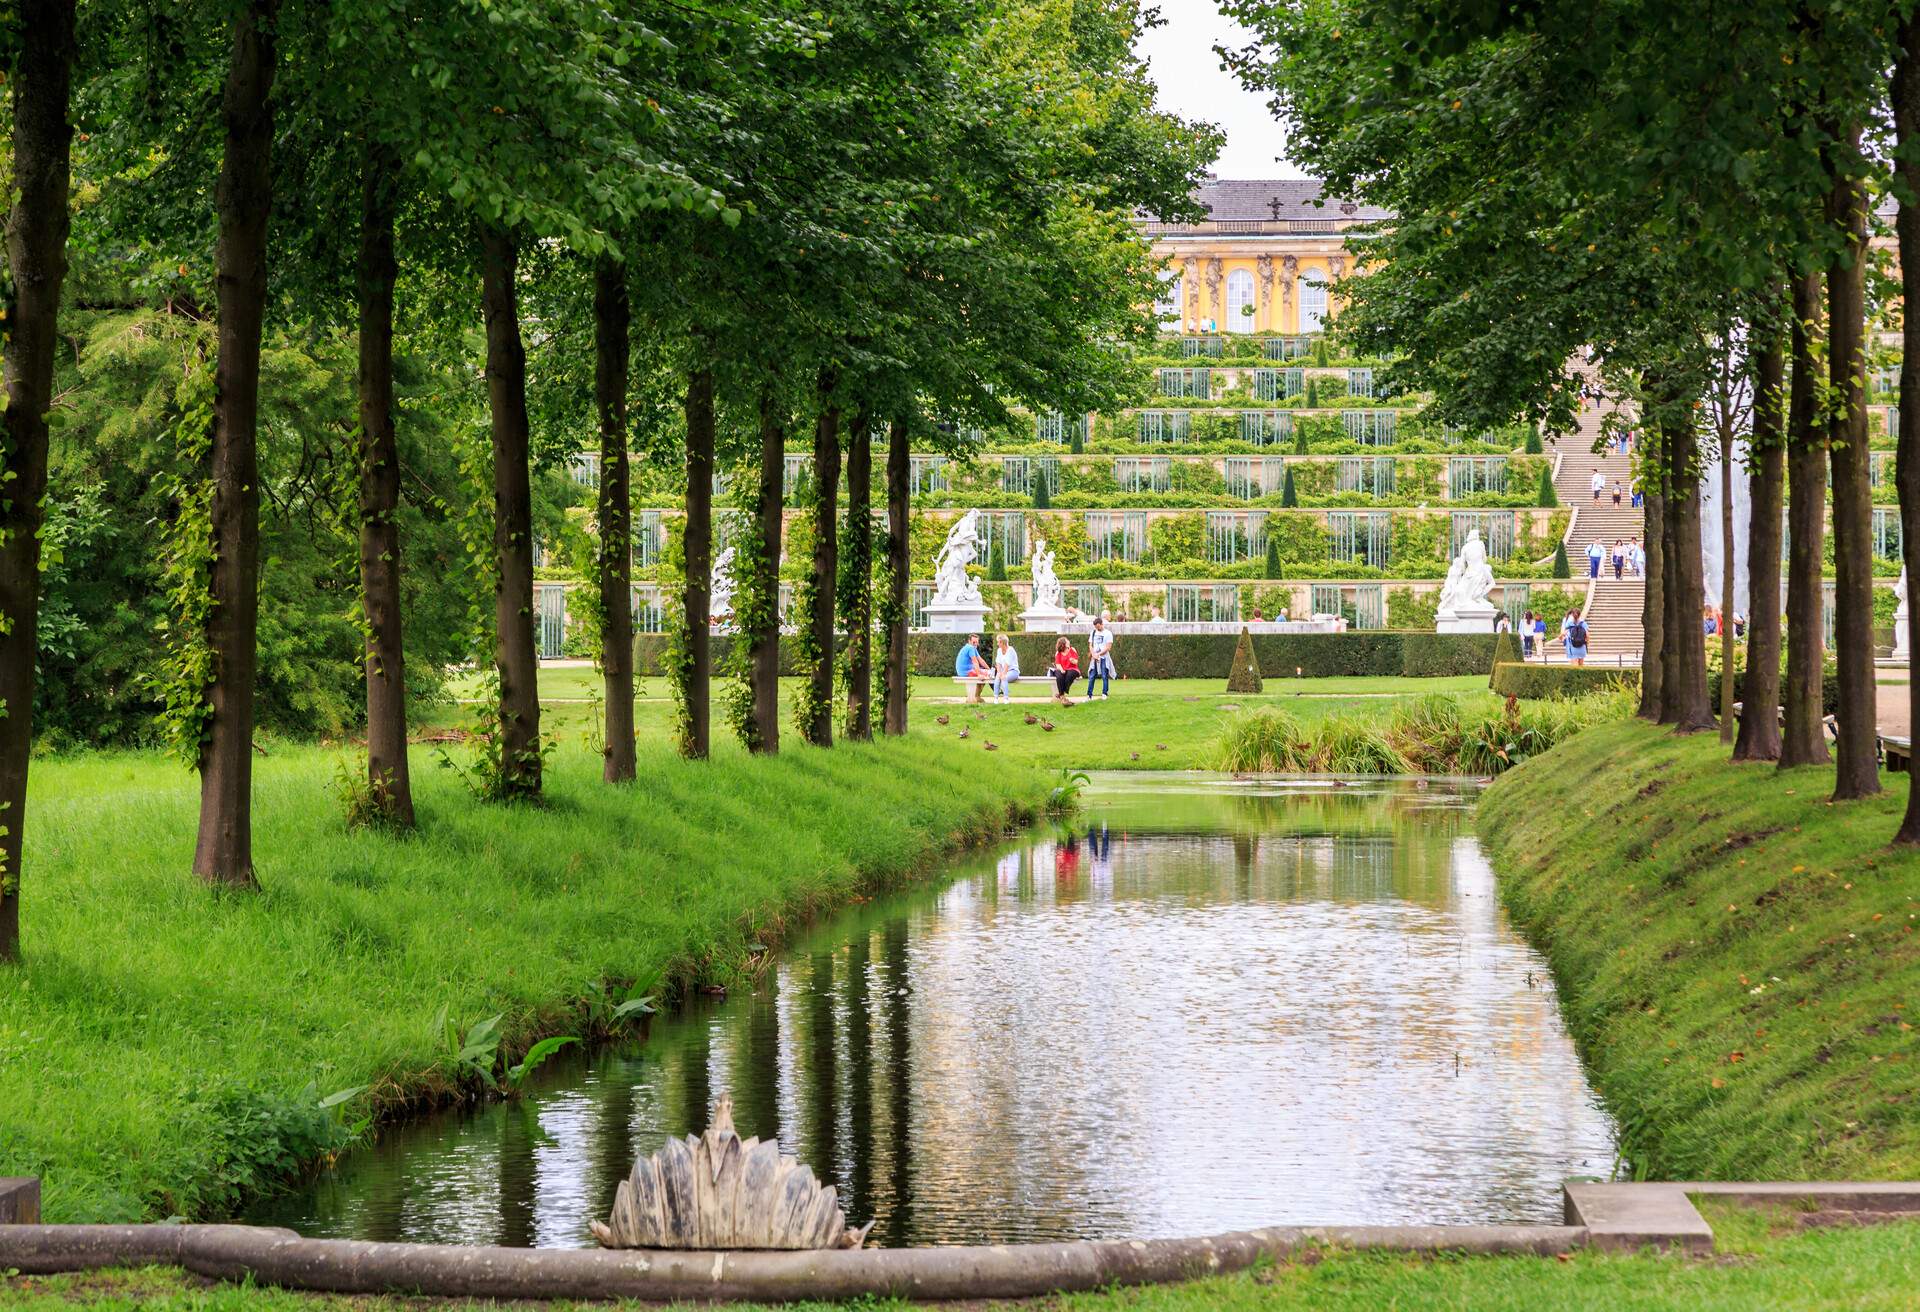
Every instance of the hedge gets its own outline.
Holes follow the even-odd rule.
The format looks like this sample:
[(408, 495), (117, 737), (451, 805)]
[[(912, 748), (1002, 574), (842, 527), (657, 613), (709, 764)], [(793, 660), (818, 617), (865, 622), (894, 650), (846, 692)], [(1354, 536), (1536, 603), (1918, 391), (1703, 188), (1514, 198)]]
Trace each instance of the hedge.
[[(1835, 667), (1829, 666), (1823, 671), (1822, 688), (1822, 715), (1837, 715), (1839, 706), (1838, 676)], [(1717, 716), (1720, 708), (1720, 670), (1710, 670), (1708, 677), (1710, 703)], [(1741, 672), (1735, 683), (1735, 700), (1744, 703), (1744, 686), (1745, 671)], [(1780, 696), (1784, 698), (1786, 690), (1786, 677), (1783, 670), (1779, 687)]]
[(1496, 694), (1528, 699), (1568, 698), (1604, 690), (1622, 682), (1638, 686), (1639, 670), (1600, 666), (1580, 666), (1518, 662), (1499, 662), (1493, 668), (1493, 690)]
[[(1491, 666), (1495, 635), (1381, 631), (1340, 634), (1254, 634), (1255, 657), (1266, 678), (1353, 676), (1379, 677), (1440, 677), (1482, 674)], [(1115, 637), (1116, 672), (1127, 678), (1227, 678), (1238, 633), (1202, 634), (1125, 634)], [(925, 676), (951, 675), (962, 634), (911, 633), (909, 640), (908, 665), (913, 674)], [(1009, 634), (1025, 675), (1041, 674), (1051, 660), (1056, 634)], [(636, 672), (650, 677), (661, 674), (662, 634), (636, 635)], [(712, 642), (712, 663), (719, 669), (733, 639), (716, 634)], [(782, 642), (781, 674), (791, 674), (791, 642)], [(1085, 635), (1072, 639), (1085, 657)], [(982, 634), (989, 659), (991, 636)], [(876, 662), (883, 649), (876, 639)]]

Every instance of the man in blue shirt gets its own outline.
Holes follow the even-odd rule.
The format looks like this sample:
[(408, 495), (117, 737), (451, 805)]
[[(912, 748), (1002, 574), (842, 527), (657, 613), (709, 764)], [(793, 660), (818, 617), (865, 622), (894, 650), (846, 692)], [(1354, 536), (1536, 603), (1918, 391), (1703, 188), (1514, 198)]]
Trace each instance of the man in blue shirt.
[(963, 678), (973, 676), (977, 666), (984, 666), (985, 663), (978, 650), (979, 634), (971, 634), (957, 654), (955, 662), (955, 676)]

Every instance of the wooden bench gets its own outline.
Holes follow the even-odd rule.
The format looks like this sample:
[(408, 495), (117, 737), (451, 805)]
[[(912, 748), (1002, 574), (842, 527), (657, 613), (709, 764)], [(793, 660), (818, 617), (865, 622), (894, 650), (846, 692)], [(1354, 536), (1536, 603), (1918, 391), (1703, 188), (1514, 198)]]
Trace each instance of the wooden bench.
[[(1024, 676), (1009, 684), (1008, 691), (1010, 697), (1022, 695), (1023, 690), (1031, 690), (1036, 695), (1051, 698), (1054, 694), (1054, 681), (1049, 675)], [(952, 682), (968, 686), (967, 704), (983, 704), (983, 691), (991, 691), (993, 685), (991, 679), (960, 676), (950, 676)]]
[(1909, 737), (1882, 734), (1879, 738), (1880, 746), (1886, 769), (1889, 773), (1909, 773), (1912, 768), (1912, 743)]

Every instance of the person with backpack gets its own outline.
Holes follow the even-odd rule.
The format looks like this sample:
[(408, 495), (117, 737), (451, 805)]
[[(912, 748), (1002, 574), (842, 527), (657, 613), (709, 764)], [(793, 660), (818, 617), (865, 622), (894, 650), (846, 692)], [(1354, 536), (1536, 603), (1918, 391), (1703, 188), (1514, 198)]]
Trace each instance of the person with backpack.
[(1565, 633), (1565, 646), (1570, 665), (1583, 666), (1588, 653), (1590, 635), (1586, 621), (1579, 611), (1575, 610), (1571, 614), (1571, 620)]

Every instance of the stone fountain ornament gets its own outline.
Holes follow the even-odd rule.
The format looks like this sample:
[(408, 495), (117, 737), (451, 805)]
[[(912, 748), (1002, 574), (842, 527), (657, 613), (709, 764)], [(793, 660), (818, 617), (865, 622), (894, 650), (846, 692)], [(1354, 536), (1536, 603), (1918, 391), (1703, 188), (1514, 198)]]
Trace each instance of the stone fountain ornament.
[(1453, 561), (1442, 587), (1436, 619), (1436, 631), (1440, 633), (1492, 633), (1499, 609), (1488, 598), (1496, 582), (1488, 561), (1485, 547), (1476, 528), (1471, 530), (1459, 554)]
[(934, 597), (927, 608), (927, 626), (933, 632), (970, 633), (979, 631), (989, 609), (982, 599), (978, 583), (969, 572), (968, 566), (983, 558), (985, 543), (980, 533), (980, 518), (978, 510), (968, 510), (952, 527), (935, 561)]
[(608, 1222), (591, 1221), (590, 1229), (603, 1247), (713, 1251), (749, 1249), (768, 1250), (859, 1249), (874, 1223), (850, 1229), (833, 1185), (821, 1185), (809, 1167), (780, 1152), (777, 1140), (739, 1139), (732, 1122), (730, 1097), (722, 1094), (714, 1108), (705, 1134), (670, 1140), (655, 1154), (638, 1160), (618, 1189)]
[(1029, 560), (1032, 589), (1031, 604), (1020, 616), (1026, 632), (1058, 633), (1070, 616), (1063, 604), (1063, 590), (1054, 568), (1055, 554), (1042, 537), (1037, 539)]

